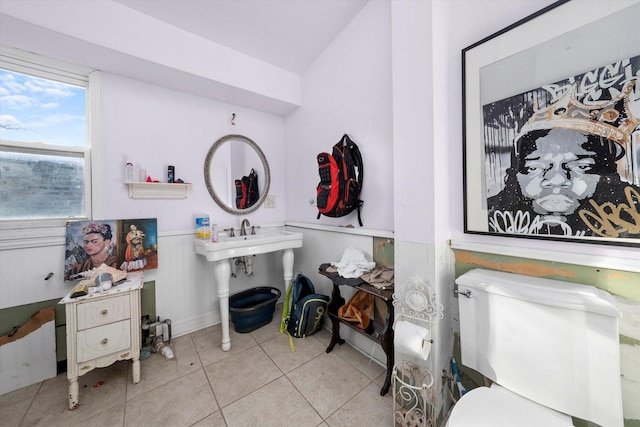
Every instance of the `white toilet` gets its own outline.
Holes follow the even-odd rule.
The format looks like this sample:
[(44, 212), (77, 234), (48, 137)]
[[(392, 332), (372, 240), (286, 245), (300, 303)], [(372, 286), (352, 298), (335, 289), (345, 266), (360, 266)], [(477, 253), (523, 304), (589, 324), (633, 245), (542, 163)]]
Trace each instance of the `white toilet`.
[(610, 294), (595, 287), (475, 268), (456, 279), (459, 295), (461, 358), (462, 365), (474, 369), (493, 381), (492, 387), (478, 387), (465, 394), (454, 407), (447, 422), (447, 427), (538, 427), (572, 426), (571, 415), (599, 424), (603, 427), (623, 427), (621, 392), (618, 319), (620, 315), (616, 302)]

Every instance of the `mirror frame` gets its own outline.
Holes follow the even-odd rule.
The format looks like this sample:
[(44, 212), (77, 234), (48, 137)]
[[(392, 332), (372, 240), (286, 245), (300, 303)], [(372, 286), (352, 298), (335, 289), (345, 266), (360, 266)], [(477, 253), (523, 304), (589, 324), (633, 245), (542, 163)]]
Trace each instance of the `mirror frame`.
[[(264, 203), (270, 187), (270, 171), (268, 162), (264, 154), (258, 145), (252, 140), (245, 136), (236, 134), (232, 134), (224, 136), (216, 141), (209, 150), (206, 156), (204, 166), (204, 174), (206, 186), (209, 193), (219, 207), (225, 211), (232, 214), (239, 215), (250, 213), (258, 209)], [(256, 153), (261, 160), (264, 172), (264, 185), (259, 200), (252, 206), (245, 209), (239, 209), (228, 206), (222, 200), (216, 193), (211, 180), (210, 167), (213, 156), (218, 149), (226, 142), (235, 139), (248, 144)]]

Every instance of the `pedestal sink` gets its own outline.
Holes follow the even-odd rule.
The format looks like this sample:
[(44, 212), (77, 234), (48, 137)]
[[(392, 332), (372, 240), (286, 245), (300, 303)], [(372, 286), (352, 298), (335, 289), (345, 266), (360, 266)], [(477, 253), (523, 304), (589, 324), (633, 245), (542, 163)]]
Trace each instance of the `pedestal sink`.
[(283, 265), (285, 289), (293, 278), (294, 248), (302, 247), (303, 234), (281, 230), (257, 230), (255, 235), (237, 236), (233, 237), (221, 236), (218, 242), (210, 242), (209, 240), (195, 239), (194, 244), (196, 253), (205, 257), (209, 261), (214, 262), (214, 271), (220, 307), (222, 332), (222, 340), (221, 347), (223, 351), (228, 351), (231, 347), (229, 331), (229, 286), (231, 271), (231, 259), (237, 257), (262, 254), (278, 251), (282, 251), (282, 261)]

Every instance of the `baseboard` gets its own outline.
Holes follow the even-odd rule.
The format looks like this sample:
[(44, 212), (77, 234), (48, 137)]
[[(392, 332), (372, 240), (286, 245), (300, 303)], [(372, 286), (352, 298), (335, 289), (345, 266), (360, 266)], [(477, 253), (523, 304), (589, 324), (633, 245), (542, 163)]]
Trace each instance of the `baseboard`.
[(213, 310), (177, 321), (171, 323), (172, 331), (172, 336), (176, 337), (188, 334), (220, 323), (221, 322), (221, 318), (219, 310)]

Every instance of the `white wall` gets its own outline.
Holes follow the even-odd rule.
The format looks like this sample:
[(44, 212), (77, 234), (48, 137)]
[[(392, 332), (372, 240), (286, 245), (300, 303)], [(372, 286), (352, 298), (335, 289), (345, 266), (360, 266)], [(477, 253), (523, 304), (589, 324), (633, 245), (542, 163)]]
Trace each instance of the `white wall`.
[(359, 227), (355, 212), (343, 218), (330, 218), (323, 216), (316, 221), (317, 210), (315, 206), (316, 189), (319, 179), (316, 157), (318, 153), (325, 151), (331, 152), (332, 147), (346, 133), (357, 143), (363, 156), (364, 172), (362, 220), (365, 228), (393, 231), (393, 152), (392, 130), (389, 2), (372, 1), (368, 3), (346, 28), (327, 48), (305, 72), (302, 79), (303, 105), (287, 117), (285, 123), (285, 152), (286, 216), (288, 221), (333, 225), (352, 225)]
[[(238, 226), (245, 216), (254, 225), (284, 224), (284, 125), (281, 117), (219, 102), (106, 73), (101, 73), (102, 151), (104, 155), (99, 166), (103, 171), (93, 196), (103, 198), (103, 212), (94, 218), (101, 219), (132, 218), (157, 218), (159, 238), (159, 268), (145, 272), (145, 279), (156, 281), (156, 311), (160, 317), (173, 319), (173, 333), (178, 335), (219, 322), (220, 318), (211, 263), (196, 255), (193, 249), (196, 213), (207, 212), (223, 227)], [(259, 209), (242, 217), (226, 213), (214, 203), (205, 186), (203, 169), (205, 154), (217, 139), (229, 133), (238, 133), (248, 136), (261, 146), (271, 166), (272, 179), (270, 194), (276, 195), (276, 209)], [(0, 309), (45, 300), (60, 298), (70, 291), (75, 282), (63, 282), (64, 237), (59, 245), (37, 248), (0, 251)], [(124, 176), (124, 162), (128, 154), (152, 176), (166, 182), (166, 167), (170, 164), (176, 166), (176, 176), (194, 184), (185, 200), (145, 200), (129, 199), (127, 187), (122, 183)], [(253, 277), (241, 275), (231, 281), (232, 293), (256, 286), (275, 286), (283, 290), (281, 261), (273, 254), (256, 258)], [(231, 113), (236, 113), (236, 126), (230, 125)], [(42, 280), (49, 272), (55, 273), (51, 280)]]
[[(447, 82), (458, 77), (449, 73), (448, 62), (442, 60), (449, 34), (448, 3), (430, 2), (395, 1), (392, 5), (394, 139), (395, 180), (397, 189), (395, 207), (396, 257), (396, 283), (403, 283), (415, 274), (431, 285), (438, 303), (444, 307), (444, 317), (435, 323), (435, 328), (432, 332), (434, 343), (432, 350), (432, 372), (448, 371), (453, 339), (452, 293), (453, 271), (452, 255), (448, 245), (452, 218), (451, 201), (459, 194), (452, 189), (450, 174), (459, 172), (459, 167), (452, 168), (450, 158), (451, 149), (457, 142), (450, 139), (447, 130), (448, 118), (443, 114), (450, 102), (455, 102), (446, 90)], [(450, 405), (450, 398), (443, 383), (438, 381), (435, 386), (437, 413), (443, 415)]]
[[(208, 212), (221, 227), (232, 226), (237, 227), (245, 216), (255, 225), (283, 223), (285, 218), (284, 191), (284, 125), (281, 117), (163, 88), (103, 72), (101, 78), (102, 117), (103, 171), (103, 187), (98, 192), (105, 195), (103, 219), (158, 217), (158, 228), (160, 232), (194, 230), (194, 214)], [(276, 196), (276, 207), (272, 209), (260, 209), (244, 216), (230, 215), (217, 206), (207, 191), (204, 179), (204, 163), (206, 154), (215, 141), (228, 134), (242, 134), (256, 142), (264, 152), (271, 168), (271, 187), (269, 193)], [(176, 177), (193, 184), (186, 200), (135, 200), (129, 198), (123, 179), (125, 156), (131, 156), (136, 165), (142, 165), (152, 177), (165, 182), (167, 165), (175, 166)], [(236, 113), (235, 126), (230, 124), (232, 113)]]

